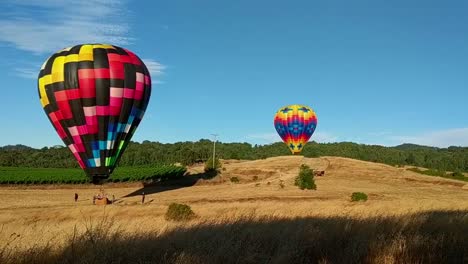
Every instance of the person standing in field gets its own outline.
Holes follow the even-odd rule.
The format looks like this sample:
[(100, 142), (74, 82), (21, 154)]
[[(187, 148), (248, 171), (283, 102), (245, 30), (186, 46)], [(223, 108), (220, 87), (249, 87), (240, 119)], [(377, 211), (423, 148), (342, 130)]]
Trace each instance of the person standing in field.
[(78, 194), (76, 193), (75, 192), (74, 199), (76, 203), (78, 199)]
[(145, 197), (145, 193), (143, 191), (142, 193), (142, 204), (144, 204)]

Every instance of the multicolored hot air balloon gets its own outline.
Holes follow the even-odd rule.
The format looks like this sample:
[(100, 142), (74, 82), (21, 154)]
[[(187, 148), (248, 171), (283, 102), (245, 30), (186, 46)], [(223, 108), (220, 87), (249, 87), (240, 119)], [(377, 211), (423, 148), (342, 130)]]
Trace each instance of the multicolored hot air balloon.
[(274, 125), (279, 135), (289, 148), (293, 154), (299, 154), (316, 129), (317, 123), (317, 117), (315, 112), (309, 107), (301, 105), (290, 105), (280, 109), (276, 114), (274, 118)]
[(140, 58), (130, 51), (116, 46), (104, 44), (84, 44), (61, 50), (51, 56), (42, 66), (38, 78), (38, 90), (41, 104), (61, 139), (71, 151), (81, 167), (89, 177), (96, 181), (109, 177), (115, 167), (141, 120), (147, 107), (151, 92), (151, 80), (149, 71)]

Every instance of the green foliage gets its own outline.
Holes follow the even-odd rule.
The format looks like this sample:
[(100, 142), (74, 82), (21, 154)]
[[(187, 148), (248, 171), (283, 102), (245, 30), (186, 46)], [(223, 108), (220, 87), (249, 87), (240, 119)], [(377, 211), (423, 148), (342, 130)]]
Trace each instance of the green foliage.
[(230, 180), (232, 183), (238, 183), (241, 181), (237, 178), (239, 177), (231, 177)]
[(314, 178), (313, 171), (310, 167), (304, 164), (302, 164), (300, 168), (300, 170), (299, 174), (295, 179), (295, 185), (299, 187), (299, 188), (303, 190), (306, 189), (312, 190), (316, 190), (316, 186)]
[(408, 168), (407, 170), (415, 172), (422, 174), (433, 176), (438, 176), (442, 177), (446, 175), (447, 174), (443, 171), (435, 170), (431, 169), (427, 170), (422, 170), (418, 168)]
[(204, 171), (206, 172), (215, 171), (219, 171), (219, 170), (221, 167), (221, 163), (218, 157), (215, 158), (214, 167), (213, 166), (213, 160), (211, 156), (205, 163)]
[(60, 168), (52, 169), (54, 168), (28, 168), (6, 167), (0, 167), (0, 184), (70, 184), (76, 184), (85, 183), (89, 182), (89, 179), (81, 169), (76, 169), (72, 168), (68, 169)]
[(351, 201), (355, 202), (356, 201), (367, 201), (368, 198), (367, 194), (366, 194), (362, 192), (353, 192), (351, 196)]
[[(348, 142), (334, 143), (323, 143), (309, 142), (304, 148), (301, 154), (306, 157), (331, 156), (338, 156), (388, 164), (393, 166), (398, 165), (410, 165), (444, 171), (453, 171), (468, 172), (468, 147), (460, 147), (438, 148), (406, 144), (394, 147), (386, 147), (374, 145), (365, 145)], [(213, 141), (203, 139), (196, 142), (179, 142), (172, 144), (165, 144), (157, 142), (144, 141), (143, 143), (130, 142), (119, 162), (119, 166), (127, 167), (154, 166), (164, 164), (173, 164), (177, 162), (187, 165), (202, 161), (207, 161), (212, 155)], [(0, 147), (0, 167), (67, 168), (78, 168), (78, 164), (68, 148), (59, 146), (36, 149), (25, 146), (24, 145)], [(252, 160), (284, 155), (291, 155), (287, 147), (283, 142), (266, 145), (251, 145), (247, 143), (224, 143), (218, 142), (216, 146), (217, 150), (217, 157), (221, 159), (239, 159)]]
[(165, 217), (166, 220), (179, 221), (184, 221), (189, 220), (195, 217), (195, 215), (190, 206), (184, 204), (172, 203), (171, 203), (168, 208), (166, 212)]
[(426, 170), (422, 170), (418, 168), (410, 168), (406, 169), (408, 170), (422, 174), (432, 176), (436, 176), (451, 179), (464, 181), (468, 182), (468, 177), (465, 177), (460, 171), (456, 171), (452, 173), (448, 173), (444, 171), (437, 170), (431, 169)]
[[(89, 179), (81, 169), (69, 168), (70, 169), (58, 168), (29, 168), (7, 167), (0, 167), (0, 184), (79, 184), (88, 183)], [(162, 166), (148, 167), (117, 167), (108, 181), (113, 182), (143, 181), (154, 180), (162, 180), (178, 178), (182, 177), (186, 171), (185, 167), (170, 165), (160, 165)]]
[(463, 173), (459, 171), (456, 171), (452, 173), (451, 176), (455, 178), (465, 178), (464, 174)]

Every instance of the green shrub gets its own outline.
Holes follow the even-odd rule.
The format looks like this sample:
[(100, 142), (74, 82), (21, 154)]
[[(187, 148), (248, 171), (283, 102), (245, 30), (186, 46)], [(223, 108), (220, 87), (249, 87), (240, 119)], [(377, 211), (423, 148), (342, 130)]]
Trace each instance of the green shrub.
[(232, 177), (231, 176), (230, 181), (234, 183), (239, 183), (240, 179), (239, 181), (238, 177)]
[(456, 171), (452, 173), (451, 176), (455, 178), (459, 178), (463, 179), (465, 177), (463, 173), (459, 171)]
[(184, 221), (189, 220), (195, 217), (195, 215), (190, 206), (184, 204), (172, 203), (171, 203), (168, 208), (165, 215), (165, 219), (167, 220), (180, 221)]
[(447, 178), (452, 179), (466, 181), (468, 182), (468, 177), (465, 177), (460, 171), (456, 171), (452, 173), (448, 173), (444, 171), (436, 170), (433, 169), (423, 170), (416, 168), (408, 168), (407, 170), (415, 172), (422, 174)]
[(361, 192), (356, 192), (352, 193), (351, 197), (351, 201), (367, 201), (368, 197), (365, 193)]
[(312, 190), (316, 190), (316, 186), (314, 178), (313, 171), (310, 167), (304, 164), (302, 164), (300, 168), (300, 170), (299, 174), (295, 179), (295, 185), (299, 187), (299, 188), (303, 190), (306, 189)]
[(206, 172), (217, 171), (221, 168), (221, 164), (218, 158), (215, 158), (214, 167), (213, 166), (213, 159), (211, 156), (205, 163), (204, 171)]

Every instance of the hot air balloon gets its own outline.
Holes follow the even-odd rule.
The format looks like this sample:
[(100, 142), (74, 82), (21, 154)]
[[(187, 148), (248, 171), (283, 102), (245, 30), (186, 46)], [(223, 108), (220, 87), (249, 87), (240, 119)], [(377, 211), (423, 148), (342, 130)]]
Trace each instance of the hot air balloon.
[(317, 117), (315, 112), (309, 107), (302, 105), (290, 105), (281, 108), (276, 114), (274, 118), (274, 123), (276, 130), (293, 154), (299, 154), (314, 132), (317, 125)]
[(38, 78), (38, 90), (41, 104), (52, 124), (60, 137), (73, 154), (79, 165), (94, 182), (107, 178), (113, 171), (142, 118), (147, 107), (151, 92), (151, 80), (149, 71), (140, 58), (130, 51), (116, 46), (104, 44), (83, 44), (61, 50), (49, 57), (42, 66)]

